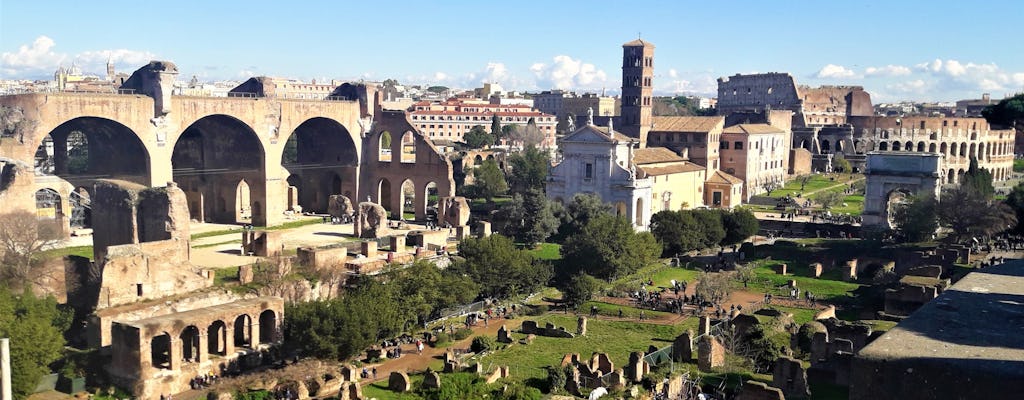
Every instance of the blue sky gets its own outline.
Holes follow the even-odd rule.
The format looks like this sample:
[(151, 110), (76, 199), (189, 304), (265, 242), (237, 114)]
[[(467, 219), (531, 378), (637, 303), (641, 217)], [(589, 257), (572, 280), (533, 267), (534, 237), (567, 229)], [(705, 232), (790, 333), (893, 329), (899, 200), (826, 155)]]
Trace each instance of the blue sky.
[(47, 78), (59, 66), (76, 61), (87, 72), (101, 72), (109, 56), (121, 71), (134, 70), (152, 58), (175, 61), (184, 80), (196, 75), (202, 80), (243, 79), (257, 74), (302, 79), (397, 79), (403, 83), (474, 87), (485, 81), (497, 82), (507, 89), (532, 90), (556, 88), (617, 91), (620, 81), (621, 44), (639, 36), (655, 44), (655, 88), (658, 93), (691, 92), (713, 94), (717, 77), (752, 72), (789, 72), (802, 84), (863, 84), (876, 102), (908, 99), (942, 101), (979, 97), (983, 91), (997, 97), (1024, 90), (1024, 50), (1018, 25), (1024, 18), (1024, 2), (995, 0), (982, 3), (959, 1), (558, 1), (201, 1), (140, 2), (136, 1), (61, 2), (1, 0), (0, 5), (0, 78)]

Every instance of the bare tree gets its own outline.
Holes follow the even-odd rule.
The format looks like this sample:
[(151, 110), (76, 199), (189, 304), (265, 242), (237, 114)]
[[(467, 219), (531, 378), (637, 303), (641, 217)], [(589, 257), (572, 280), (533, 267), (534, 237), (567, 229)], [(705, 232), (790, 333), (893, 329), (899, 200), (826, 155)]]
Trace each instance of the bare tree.
[(809, 174), (805, 174), (797, 177), (797, 181), (799, 182), (801, 186), (800, 191), (804, 191), (807, 184), (807, 183), (811, 181), (813, 177), (814, 176)]
[(778, 182), (774, 181), (767, 181), (763, 183), (762, 183), (761, 187), (766, 191), (766, 196), (770, 196), (773, 191), (777, 189), (781, 186)]
[(0, 279), (12, 286), (18, 286), (37, 282), (42, 276), (41, 268), (37, 268), (43, 251), (56, 246), (64, 241), (58, 221), (40, 220), (32, 212), (20, 210), (0, 215), (0, 251), (2, 255), (3, 264)]
[(695, 289), (697, 294), (714, 303), (718, 303), (728, 297), (732, 289), (731, 274), (723, 272), (713, 273), (707, 273), (703, 272), (698, 275), (698, 282)]

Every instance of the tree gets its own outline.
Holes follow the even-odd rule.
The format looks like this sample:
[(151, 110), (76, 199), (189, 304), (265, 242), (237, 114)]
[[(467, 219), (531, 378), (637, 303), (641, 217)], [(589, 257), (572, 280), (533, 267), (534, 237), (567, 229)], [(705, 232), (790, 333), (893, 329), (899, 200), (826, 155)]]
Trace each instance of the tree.
[(501, 133), (500, 138), (509, 138), (513, 136), (516, 130), (516, 125), (503, 125), (505, 126), (501, 126), (500, 131)]
[(981, 113), (990, 123), (1010, 127), (1014, 127), (1019, 131), (1024, 128), (1024, 94), (1018, 94), (1013, 97), (1001, 100), (998, 104), (987, 106)]
[(603, 215), (589, 221), (581, 231), (569, 237), (561, 249), (564, 264), (575, 268), (577, 272), (584, 272), (597, 278), (609, 280), (631, 273), (653, 262), (661, 251), (661, 247), (649, 232), (636, 233), (627, 219), (620, 216)]
[(851, 173), (852, 169), (851, 165), (848, 160), (843, 157), (835, 157), (833, 160), (833, 171), (841, 173)]
[(979, 168), (977, 158), (971, 158), (968, 170), (962, 177), (960, 185), (975, 193), (980, 195), (984, 200), (989, 201), (993, 200), (995, 195), (995, 190), (993, 184), (993, 178), (991, 172), (983, 168)]
[(507, 136), (503, 130), (501, 125), (499, 116), (495, 113), (496, 114), (492, 114), (491, 125), (490, 133), (497, 137), (505, 137)]
[(474, 185), (478, 191), (479, 195), (487, 200), (489, 203), (493, 201), (493, 197), (503, 194), (509, 189), (504, 174), (494, 160), (488, 159), (483, 162), (481, 166), (477, 167), (473, 172), (475, 179)]
[(1014, 231), (1019, 234), (1024, 232), (1024, 183), (1020, 183), (1013, 187), (1013, 188), (1005, 200), (1005, 204), (1015, 212), (1017, 223), (1014, 228)]
[(936, 204), (935, 198), (929, 194), (921, 194), (908, 197), (904, 202), (894, 205), (891, 218), (894, 226), (893, 228), (896, 235), (902, 242), (922, 242), (931, 240), (938, 228)]
[(64, 241), (57, 221), (45, 220), (40, 220), (33, 213), (22, 210), (16, 210), (0, 216), (0, 252), (3, 256), (2, 269), (0, 273), (0, 281), (11, 287), (20, 287), (36, 282), (42, 278), (43, 269), (38, 268), (39, 257), (45, 249), (53, 247)]
[(513, 197), (512, 201), (503, 206), (499, 213), (506, 222), (505, 226), (506, 232), (519, 242), (530, 248), (534, 247), (537, 243), (542, 242), (556, 232), (560, 223), (554, 214), (552, 204), (542, 192), (535, 190), (529, 190), (522, 194), (516, 193)]
[(526, 250), (517, 249), (511, 239), (499, 234), (494, 234), (485, 238), (466, 238), (459, 243), (459, 254), (462, 258), (450, 267), (454, 273), (463, 274), (467, 276), (480, 286), (480, 295), (486, 297), (504, 298), (534, 291), (549, 281), (552, 273), (549, 265), (535, 261), (532, 255)]
[(813, 175), (807, 174), (803, 174), (805, 175), (801, 175), (796, 178), (798, 182), (799, 182), (801, 186), (800, 191), (804, 191), (807, 184), (809, 182), (813, 179)]
[(453, 273), (448, 270), (441, 270), (430, 261), (418, 260), (409, 266), (391, 266), (385, 271), (384, 276), (392, 287), (397, 297), (398, 306), (406, 325), (417, 326), (439, 316), (441, 310), (472, 302), (479, 292), (479, 286), (466, 276)]
[(598, 195), (590, 193), (577, 193), (572, 198), (564, 207), (564, 211), (561, 216), (561, 223), (558, 230), (560, 238), (567, 238), (572, 234), (581, 231), (591, 220), (604, 215), (611, 215), (612, 210), (610, 205), (604, 203)]
[(394, 336), (401, 331), (404, 320), (401, 316), (399, 305), (396, 301), (396, 294), (391, 286), (367, 278), (357, 280), (344, 296), (338, 299), (308, 302), (290, 303), (285, 306), (288, 317), (284, 322), (285, 346), (311, 356), (324, 359), (344, 360), (357, 354), (381, 339)]
[(482, 126), (477, 125), (472, 127), (470, 131), (463, 135), (463, 140), (469, 148), (478, 149), (493, 145), (495, 141), (494, 136), (486, 132)]
[(735, 271), (734, 278), (738, 281), (742, 282), (746, 288), (748, 283), (756, 278), (755, 266), (752, 262), (748, 264), (738, 265)]
[(998, 233), (1015, 226), (1017, 221), (1014, 211), (1002, 203), (984, 199), (983, 195), (966, 186), (961, 185), (955, 188), (947, 189), (942, 191), (937, 209), (937, 216), (940, 225), (951, 230), (954, 240), (958, 242), (962, 242), (970, 238), (980, 238)]
[(662, 256), (670, 256), (703, 248), (701, 244), (703, 235), (697, 229), (697, 224), (692, 213), (685, 211), (661, 211), (652, 215), (650, 226), (651, 232), (662, 247)]
[(763, 183), (762, 182), (761, 188), (765, 190), (767, 196), (771, 196), (771, 193), (775, 190), (782, 186), (777, 182), (773, 181), (767, 181)]
[(728, 274), (723, 272), (700, 272), (697, 278), (698, 282), (695, 288), (695, 293), (708, 301), (717, 303), (728, 297), (732, 289), (732, 280)]
[(511, 168), (511, 172), (508, 178), (510, 188), (515, 192), (523, 192), (531, 190), (544, 191), (551, 163), (550, 158), (547, 152), (542, 151), (535, 146), (526, 146), (522, 151), (512, 155), (508, 161)]
[(701, 233), (700, 240), (700, 248), (708, 248), (716, 246), (725, 238), (726, 234), (723, 224), (722, 211), (717, 209), (697, 209), (688, 211), (693, 213), (697, 231)]
[(434, 93), (443, 93), (449, 91), (449, 88), (445, 86), (429, 86), (426, 90), (426, 91)]
[(756, 217), (749, 209), (743, 208), (738, 208), (722, 214), (722, 221), (726, 233), (721, 242), (724, 245), (734, 244), (743, 242), (748, 238), (756, 234), (759, 229), (759, 222)]
[(516, 127), (512, 132), (510, 136), (514, 141), (521, 142), (525, 146), (538, 146), (543, 143), (547, 136), (546, 134), (537, 127), (535, 123), (529, 123), (524, 127)]
[(814, 201), (821, 205), (825, 209), (827, 210), (839, 205), (842, 203), (845, 197), (841, 192), (835, 191), (823, 191), (814, 196)]
[(601, 286), (600, 281), (589, 275), (584, 273), (580, 273), (573, 276), (572, 278), (563, 290), (563, 299), (569, 304), (575, 308), (580, 306), (586, 302), (591, 300), (596, 293), (600, 290)]
[(70, 310), (59, 309), (56, 300), (52, 297), (39, 298), (34, 296), (28, 289), (16, 295), (6, 285), (0, 285), (0, 337), (10, 338), (12, 390), (16, 398), (24, 398), (33, 392), (42, 376), (50, 371), (48, 366), (60, 358), (65, 343), (63, 332), (69, 328), (72, 317)]

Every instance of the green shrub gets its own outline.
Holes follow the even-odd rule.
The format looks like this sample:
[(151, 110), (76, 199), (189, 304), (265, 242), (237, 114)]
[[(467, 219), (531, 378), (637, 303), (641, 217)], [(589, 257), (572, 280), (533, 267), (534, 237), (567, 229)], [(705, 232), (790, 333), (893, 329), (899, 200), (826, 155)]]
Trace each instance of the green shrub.
[(539, 316), (544, 314), (548, 312), (550, 308), (546, 305), (538, 305), (536, 306), (530, 307), (527, 311), (527, 315), (534, 316)]
[(471, 329), (467, 328), (462, 328), (460, 329), (455, 331), (455, 332), (452, 336), (453, 341), (454, 340), (462, 340), (467, 338), (471, 336), (473, 332), (472, 331)]
[(550, 366), (548, 369), (548, 393), (559, 393), (563, 391), (567, 379), (565, 371), (560, 366)]
[(488, 336), (477, 336), (473, 338), (471, 345), (471, 351), (476, 353), (480, 353), (491, 350), (495, 349), (496, 340)]
[(443, 347), (451, 342), (451, 337), (448, 333), (444, 332), (440, 332), (435, 335), (435, 340), (432, 347)]

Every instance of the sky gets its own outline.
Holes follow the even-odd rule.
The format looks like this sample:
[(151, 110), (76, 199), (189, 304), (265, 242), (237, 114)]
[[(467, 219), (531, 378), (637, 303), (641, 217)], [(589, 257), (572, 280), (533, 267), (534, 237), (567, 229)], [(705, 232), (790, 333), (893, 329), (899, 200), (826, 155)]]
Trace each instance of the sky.
[(789, 72), (801, 85), (862, 85), (876, 103), (907, 100), (952, 101), (991, 94), (994, 99), (1024, 91), (1024, 44), (1017, 24), (1024, 19), (1024, 3), (1019, 0), (959, 1), (826, 1), (683, 1), (602, 0), (436, 1), (284, 1), (180, 0), (151, 3), (132, 1), (30, 1), (0, 0), (0, 79), (51, 79), (56, 68), (77, 63), (85, 72), (103, 75), (107, 59), (113, 60), (118, 71), (131, 72), (153, 59), (174, 61), (180, 70), (180, 80), (241, 80), (260, 75), (299, 79), (383, 80), (391, 77), (402, 83), (471, 88), (492, 81), (509, 90), (531, 91), (555, 89), (617, 93), (621, 82), (621, 44), (639, 37), (656, 45), (654, 91), (661, 95), (688, 93), (714, 96), (718, 77), (759, 72)]

